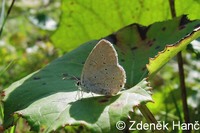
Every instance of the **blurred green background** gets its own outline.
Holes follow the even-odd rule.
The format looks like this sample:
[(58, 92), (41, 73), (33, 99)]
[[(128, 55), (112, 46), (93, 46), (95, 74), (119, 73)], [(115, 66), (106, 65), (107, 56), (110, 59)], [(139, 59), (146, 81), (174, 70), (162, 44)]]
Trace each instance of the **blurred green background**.
[[(53, 45), (50, 40), (51, 35), (57, 27), (61, 10), (59, 10), (60, 4), (61, 4), (59, 0), (55, 1), (50, 1), (46, 3), (43, 1), (16, 1), (12, 9), (8, 19), (7, 19), (1, 36), (0, 43), (0, 58), (1, 56), (0, 65), (0, 89), (2, 90), (15, 81), (18, 80), (34, 71), (35, 71), (41, 68), (57, 57), (62, 54), (62, 50), (56, 49)], [(4, 18), (10, 5), (11, 1), (4, 1), (6, 2), (1, 1), (1, 26)]]
[[(15, 2), (10, 14), (8, 18), (5, 23), (3, 31), (0, 37), (0, 89), (1, 91), (5, 89), (14, 82), (37, 70), (42, 68), (54, 59), (62, 55), (65, 52), (62, 50), (54, 47), (54, 46), (50, 40), (50, 37), (56, 29), (60, 18), (61, 10), (60, 11), (61, 1), (59, 0), (54, 1), (44, 0), (41, 1), (39, 0), (34, 1), (30, 0), (21, 0)], [(0, 0), (0, 27), (1, 27), (5, 18), (12, 1), (10, 0)], [(15, 132), (19, 133), (23, 132), (27, 132), (29, 128), (27, 124), (22, 120), (20, 120)], [(1, 105), (1, 115), (0, 122), (2, 125), (3, 112), (2, 103)], [(13, 132), (12, 129), (5, 132)]]
[[(80, 41), (84, 42), (91, 39), (98, 39), (99, 35), (93, 37), (88, 33), (84, 39), (77, 40), (73, 38), (66, 44), (73, 44), (71, 45), (65, 45), (62, 40), (54, 44), (55, 40), (64, 37), (60, 32), (57, 33), (56, 29), (61, 28), (65, 28), (63, 25), (64, 21), (60, 21), (69, 15), (69, 14), (61, 16), (64, 11), (70, 10), (70, 4), (73, 4), (73, 1), (49, 0), (20, 0), (15, 2), (10, 14), (5, 24), (4, 29), (0, 37), (0, 90), (2, 91), (14, 82), (35, 71), (43, 67), (56, 58), (63, 55), (66, 51), (70, 51), (82, 43), (77, 42)], [(175, 58), (168, 63), (168, 64), (164, 66), (158, 74), (152, 79), (151, 83), (154, 89), (153, 92), (153, 98), (155, 102), (146, 104), (156, 117), (157, 119), (169, 122), (175, 120), (179, 121), (179, 120), (183, 121), (182, 105), (179, 88), (178, 66)], [(190, 111), (191, 123), (200, 120), (200, 78), (200, 42), (197, 40), (192, 42), (183, 53), (185, 73), (186, 80), (185, 78), (188, 94), (188, 102)], [(138, 18), (133, 22), (133, 20), (127, 20), (127, 22), (115, 22), (120, 24), (100, 33), (96, 33), (103, 36), (113, 32), (121, 26), (124, 26), (130, 23), (137, 22), (146, 25), (154, 22), (155, 21), (159, 21), (170, 18), (169, 10), (165, 10), (165, 15), (161, 14), (162, 18), (160, 18), (155, 15), (153, 16), (159, 20), (149, 21), (150, 17), (146, 20), (142, 17)], [(1, 7), (0, 22), (0, 26), (2, 26), (4, 19), (12, 1), (10, 0), (1, 0), (0, 3)], [(183, 7), (188, 12), (192, 11), (197, 13), (200, 2), (189, 0), (191, 3), (189, 10), (185, 3), (182, 7), (177, 6), (177, 12), (181, 15)], [(22, 120), (20, 120), (15, 131), (19, 133), (28, 131), (30, 127)], [(77, 34), (83, 36), (85, 28), (76, 27), (72, 31), (72, 33), (67, 33), (63, 32), (63, 34)], [(3, 112), (2, 103), (1, 108), (0, 125), (2, 122)], [(166, 2), (160, 0), (160, 4), (163, 4), (167, 8)], [(199, 18), (194, 15), (191, 15), (191, 18)], [(67, 6), (63, 4), (66, 1)], [(83, 33), (79, 33), (79, 31), (84, 31)], [(12, 132), (12, 129), (6, 132)], [(105, 23), (109, 23), (108, 19)], [(77, 17), (82, 17), (81, 15)], [(179, 0), (180, 4), (181, 0)]]

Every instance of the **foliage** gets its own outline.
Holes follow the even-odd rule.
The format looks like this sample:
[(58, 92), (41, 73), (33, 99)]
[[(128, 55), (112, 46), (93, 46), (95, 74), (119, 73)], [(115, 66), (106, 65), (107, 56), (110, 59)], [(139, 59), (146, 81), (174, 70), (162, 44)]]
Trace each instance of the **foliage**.
[[(20, 2), (15, 4), (18, 12), (13, 13), (18, 17), (14, 17), (13, 22), (11, 18), (7, 21), (3, 36), (4, 44), (0, 52), (1, 56), (8, 57), (3, 60), (1, 81), (4, 88), (12, 83), (5, 91), (4, 104), (5, 109), (4, 124), (5, 127), (11, 126), (20, 116), (27, 120), (33, 131), (52, 131), (63, 127), (68, 131), (84, 130), (95, 131), (103, 131), (108, 132), (110, 128), (115, 133), (115, 123), (120, 119), (126, 122), (131, 108), (150, 101), (149, 88), (146, 81), (141, 79), (147, 76), (147, 70), (145, 67), (148, 62), (148, 58), (156, 56), (158, 52), (163, 51), (159, 53), (158, 57), (151, 61), (148, 67), (151, 76), (154, 74), (178, 52), (184, 49), (189, 42), (199, 37), (199, 30), (193, 31), (196, 28), (198, 28), (199, 20), (195, 21), (190, 21), (181, 16), (170, 21), (170, 14), (169, 5), (166, 1), (150, 1), (146, 0), (142, 2), (137, 0), (133, 1), (120, 2), (103, 0), (101, 3), (88, 0), (83, 2), (78, 0), (68, 1), (63, 0), (61, 8), (62, 14), (58, 28), (51, 38), (56, 47), (61, 48), (66, 51), (70, 51), (84, 42), (89, 42), (59, 58), (45, 66), (51, 59), (57, 56), (49, 39), (50, 31), (43, 30), (54, 30), (54, 26), (49, 29), (45, 26), (45, 22), (53, 21), (49, 15), (55, 17), (60, 12), (52, 10), (56, 7), (57, 2), (49, 2), (48, 8), (41, 8), (44, 10), (37, 11), (38, 7), (28, 6), (22, 9)], [(89, 41), (104, 36), (114, 44), (119, 54), (120, 63), (125, 68), (127, 75), (127, 81), (126, 88), (130, 88), (111, 98), (99, 97), (88, 95), (82, 100), (73, 100), (76, 96), (76, 91), (75, 80), (71, 79), (71, 75), (80, 77), (82, 65), (90, 51), (97, 41)], [(177, 95), (178, 81), (174, 74), (174, 66), (172, 65), (161, 70), (159, 78), (159, 82), (163, 80), (160, 84), (160, 91), (157, 83), (154, 84), (155, 92), (154, 99), (156, 104), (149, 107), (157, 115), (159, 119), (169, 121), (178, 120), (183, 121), (180, 100)], [(195, 60), (193, 55), (189, 60), (194, 60), (193, 64), (188, 62), (187, 68), (189, 85), (187, 86), (193, 91), (189, 91), (189, 101), (196, 101), (191, 106), (191, 113), (192, 123), (200, 117), (195, 111), (199, 112), (198, 93), (199, 95), (198, 78), (194, 78), (191, 73), (200, 73), (197, 71), (194, 72), (192, 67), (198, 70), (199, 68), (194, 66)], [(176, 9), (178, 16), (188, 12), (188, 18), (193, 19), (200, 18), (196, 12), (200, 9), (197, 1), (190, 0), (190, 7), (182, 3), (182, 0), (176, 0)], [(13, 31), (11, 26), (16, 26), (17, 23), (21, 32)], [(171, 53), (164, 49), (167, 44), (173, 44), (170, 49)], [(136, 24), (131, 24), (135, 22), (145, 25), (154, 24), (146, 27)], [(193, 51), (191, 55), (199, 52), (193, 47)], [(30, 9), (34, 9), (36, 13), (32, 14)], [(151, 77), (152, 83), (157, 78)], [(87, 117), (89, 112), (94, 117)], [(25, 15), (18, 16), (19, 13), (25, 13)], [(130, 98), (128, 102), (124, 101), (126, 98)], [(13, 83), (13, 80), (22, 80)], [(128, 23), (133, 25), (125, 27)], [(137, 118), (130, 115), (133, 120)], [(44, 66), (43, 70), (37, 70)], [(27, 73), (37, 71), (29, 75)], [(110, 123), (106, 123), (108, 119), (109, 117)], [(155, 23), (158, 21), (163, 21), (165, 22)], [(11, 72), (11, 65), (14, 69)], [(92, 107), (89, 110), (85, 107)], [(158, 2), (162, 5), (158, 7)], [(11, 79), (11, 74), (15, 76)], [(29, 10), (28, 15), (25, 11)], [(69, 125), (74, 125), (74, 128)], [(31, 52), (27, 52), (31, 49)], [(28, 76), (22, 79), (26, 75)]]
[[(32, 7), (28, 7), (27, 3), (22, 5), (21, 1), (16, 2), (8, 19), (5, 24), (3, 32), (1, 36), (0, 47), (0, 57), (5, 57), (0, 60), (1, 67), (0, 65), (0, 75), (1, 73), (0, 82), (0, 88), (3, 89), (15, 81), (20, 79), (30, 73), (37, 70), (42, 67), (44, 67), (47, 63), (53, 59), (58, 56), (59, 50), (54, 49), (53, 45), (50, 41), (49, 37), (51, 34), (51, 32), (43, 30), (39, 27), (32, 24), (29, 18), (31, 16), (37, 16), (38, 14), (42, 14), (46, 16), (59, 13), (59, 11), (55, 12), (48, 12), (48, 10), (53, 10), (55, 7), (55, 3), (50, 6), (50, 9), (41, 8), (41, 7), (46, 5), (38, 5), (34, 8)], [(4, 9), (6, 9), (10, 6), (10, 2), (6, 1)], [(43, 9), (39, 11), (41, 12), (36, 12), (38, 7), (39, 8)], [(5, 10), (5, 15), (3, 14), (1, 18), (7, 14)], [(1, 4), (3, 7), (3, 0)], [(42, 22), (45, 23), (45, 20)], [(31, 5), (34, 6), (34, 4)], [(59, 18), (54, 18), (57, 19)], [(3, 12), (3, 8), (2, 11)]]
[[(115, 32), (123, 27), (133, 23), (138, 23), (145, 26), (149, 25), (155, 22), (158, 22), (171, 19), (170, 7), (169, 2), (165, 0), (142, 0), (144, 1), (136, 0), (116, 1), (112, 0), (108, 1), (108, 0), (95, 1), (87, 0), (82, 1), (80, 0), (63, 0), (61, 8), (63, 12), (61, 16), (61, 22), (58, 29), (52, 37), (53, 43), (54, 41), (55, 46), (60, 47), (68, 51), (73, 49), (84, 42), (103, 37)], [(184, 14), (188, 14), (188, 17), (193, 20), (200, 18), (199, 11), (200, 13), (199, 2), (195, 0), (188, 0), (189, 5), (183, 0), (175, 0), (175, 4), (178, 17)], [(71, 43), (67, 45), (62, 45), (67, 43)]]

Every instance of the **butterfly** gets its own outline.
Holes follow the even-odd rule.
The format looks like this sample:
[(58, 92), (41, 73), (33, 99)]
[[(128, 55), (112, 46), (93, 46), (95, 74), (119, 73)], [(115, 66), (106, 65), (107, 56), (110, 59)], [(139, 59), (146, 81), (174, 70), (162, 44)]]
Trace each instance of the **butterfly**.
[(80, 91), (89, 92), (108, 96), (115, 95), (123, 88), (126, 82), (126, 75), (125, 71), (118, 61), (118, 56), (116, 51), (112, 44), (108, 41), (104, 39), (101, 39), (96, 45), (91, 52), (87, 58), (82, 70), (81, 78), (78, 84), (79, 87), (80, 85)]

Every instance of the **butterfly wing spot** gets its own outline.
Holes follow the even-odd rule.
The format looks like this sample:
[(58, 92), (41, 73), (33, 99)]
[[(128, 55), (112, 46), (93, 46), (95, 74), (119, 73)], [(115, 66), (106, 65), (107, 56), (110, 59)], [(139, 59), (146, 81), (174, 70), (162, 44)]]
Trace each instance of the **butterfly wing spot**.
[[(120, 71), (118, 73), (119, 68), (116, 66), (108, 66), (105, 68), (101, 69), (93, 75), (93, 78), (90, 78), (88, 83), (90, 83), (92, 82), (93, 84), (88, 85), (88, 89), (89, 87), (92, 89), (89, 89), (95, 93), (107, 95), (111, 95), (115, 94), (122, 88), (125, 81), (122, 79), (124, 75), (124, 73)], [(97, 90), (100, 89), (101, 91)], [(95, 77), (97, 78), (94, 78)]]
[(101, 40), (93, 49), (89, 55), (83, 67), (81, 78), (81, 86), (83, 86), (83, 91), (106, 95), (112, 95), (118, 93), (120, 89), (124, 86), (126, 79), (126, 77), (124, 69), (119, 65), (117, 53), (112, 44), (107, 41), (103, 40)]

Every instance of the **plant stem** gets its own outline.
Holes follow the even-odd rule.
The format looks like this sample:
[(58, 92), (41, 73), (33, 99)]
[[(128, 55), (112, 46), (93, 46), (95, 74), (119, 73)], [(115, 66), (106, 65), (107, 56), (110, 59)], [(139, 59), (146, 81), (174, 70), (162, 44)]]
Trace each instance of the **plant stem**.
[(176, 17), (175, 5), (174, 1), (176, 0), (169, 0), (171, 13), (172, 18)]
[[(184, 79), (185, 79), (183, 67), (183, 64), (182, 55), (180, 51), (177, 56), (178, 61), (179, 75), (180, 80), (181, 94), (182, 100), (183, 110), (185, 123), (189, 123), (190, 121), (189, 115), (189, 111), (187, 101), (187, 95), (185, 83)], [(190, 131), (190, 130), (186, 132), (188, 133), (192, 132)]]
[[(177, 55), (178, 64), (179, 72), (180, 86), (181, 92), (182, 104), (183, 108), (184, 118), (185, 123), (189, 123), (190, 122), (189, 111), (187, 101), (187, 95), (185, 83), (185, 79), (183, 65), (183, 61), (181, 52), (180, 51)], [(169, 0), (170, 7), (172, 18), (176, 17), (175, 4), (175, 0)], [(186, 130), (187, 133), (191, 133), (191, 132), (190, 128), (187, 132)]]
[(2, 25), (0, 29), (0, 37), (2, 35), (3, 29), (6, 21), (9, 15), (14, 4), (15, 0), (12, 0), (12, 2), (7, 12), (5, 19), (3, 21)]
[[(153, 115), (147, 107), (146, 105), (142, 104), (139, 106), (138, 107), (140, 111), (143, 115), (147, 121), (147, 122), (157, 124), (158, 123), (156, 119), (155, 119)], [(162, 130), (155, 130), (152, 132), (157, 133), (164, 133), (164, 131)]]

